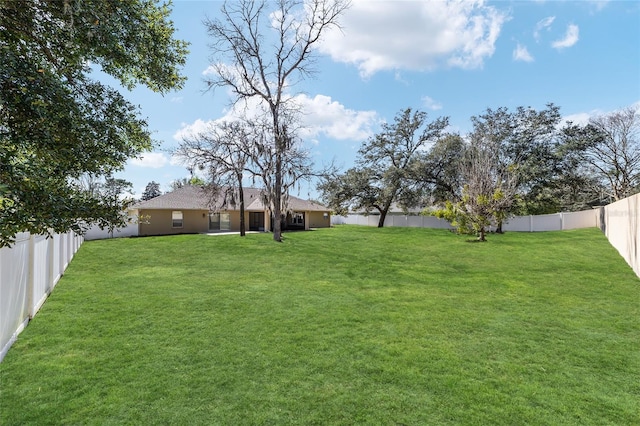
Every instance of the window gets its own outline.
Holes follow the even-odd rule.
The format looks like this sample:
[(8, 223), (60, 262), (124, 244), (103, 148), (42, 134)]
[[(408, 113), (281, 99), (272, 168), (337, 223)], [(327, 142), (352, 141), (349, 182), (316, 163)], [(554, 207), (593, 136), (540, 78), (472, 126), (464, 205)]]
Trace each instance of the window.
[(304, 213), (296, 212), (293, 215), (292, 219), (292, 223), (295, 225), (304, 225)]
[(183, 226), (183, 212), (181, 211), (173, 211), (172, 214), (172, 227), (175, 228), (182, 228)]

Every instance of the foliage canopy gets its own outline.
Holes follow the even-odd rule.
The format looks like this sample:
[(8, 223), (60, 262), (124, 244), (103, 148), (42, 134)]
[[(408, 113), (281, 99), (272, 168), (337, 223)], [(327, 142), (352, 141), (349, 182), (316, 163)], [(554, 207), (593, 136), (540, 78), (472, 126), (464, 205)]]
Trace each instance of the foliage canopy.
[(81, 232), (93, 223), (109, 228), (121, 223), (123, 204), (115, 206), (73, 184), (83, 175), (108, 176), (122, 168), (128, 159), (150, 149), (153, 145), (146, 122), (135, 108), (118, 91), (91, 78), (92, 67), (100, 67), (129, 89), (141, 84), (160, 94), (181, 87), (185, 79), (178, 72), (185, 61), (186, 43), (173, 39), (174, 26), (168, 19), (169, 7), (147, 0), (124, 2), (113, 0), (89, 0), (81, 2), (0, 1), (0, 173), (0, 246), (11, 244), (14, 234), (25, 230), (34, 233), (63, 232), (69, 230)]

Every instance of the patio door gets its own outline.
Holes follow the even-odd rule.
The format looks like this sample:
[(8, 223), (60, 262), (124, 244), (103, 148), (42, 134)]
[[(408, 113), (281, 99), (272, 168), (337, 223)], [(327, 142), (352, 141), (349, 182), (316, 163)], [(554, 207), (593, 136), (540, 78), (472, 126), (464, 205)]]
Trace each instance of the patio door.
[(227, 231), (231, 230), (231, 226), (230, 215), (229, 213), (209, 213), (209, 231)]
[(227, 231), (231, 230), (231, 226), (230, 215), (229, 213), (220, 213), (220, 230), (223, 231)]
[(249, 230), (252, 231), (264, 231), (264, 212), (249, 212)]

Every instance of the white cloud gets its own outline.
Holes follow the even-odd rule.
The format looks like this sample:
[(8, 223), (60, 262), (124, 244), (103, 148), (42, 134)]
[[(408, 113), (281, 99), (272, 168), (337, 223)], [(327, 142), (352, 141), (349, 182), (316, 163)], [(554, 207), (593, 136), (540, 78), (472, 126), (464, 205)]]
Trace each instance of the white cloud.
[(144, 154), (139, 158), (134, 158), (129, 160), (130, 164), (135, 166), (149, 168), (161, 168), (168, 164), (169, 160), (164, 153), (156, 152), (153, 152)]
[(569, 24), (567, 28), (566, 34), (565, 34), (564, 38), (557, 40), (552, 43), (552, 47), (557, 49), (561, 49), (570, 47), (574, 45), (578, 42), (579, 38), (579, 27), (573, 24)]
[(536, 24), (534, 32), (534, 38), (539, 41), (540, 35), (541, 30), (545, 30), (549, 31), (553, 22), (554, 22), (555, 18), (555, 16), (550, 16), (541, 20)]
[(342, 18), (342, 30), (333, 30), (325, 34), (320, 50), (329, 55), (336, 61), (356, 64), (362, 77), (366, 78), (381, 70), (431, 70), (444, 67), (457, 67), (467, 69), (482, 67), (485, 59), (492, 56), (495, 50), (495, 44), (503, 24), (508, 18), (507, 14), (485, 4), (483, 0), (459, 2), (447, 1), (419, 2), (355, 0)]
[(531, 55), (526, 47), (526, 46), (521, 45), (518, 43), (516, 48), (513, 52), (513, 59), (516, 61), (533, 62), (534, 60), (533, 56)]
[(177, 103), (179, 104), (183, 102), (183, 97), (181, 96), (177, 97), (172, 97), (171, 100), (172, 103)]
[(594, 8), (595, 10), (595, 12), (599, 12), (605, 8), (611, 0), (591, 0), (589, 1)]
[(202, 70), (202, 75), (206, 76), (209, 75), (215, 75), (216, 73), (216, 69), (214, 65), (209, 65), (203, 72)]
[(424, 96), (422, 99), (423, 104), (425, 108), (433, 110), (439, 110), (443, 108), (443, 105), (435, 100), (428, 96)]
[(213, 120), (205, 121), (201, 119), (197, 119), (192, 123), (182, 123), (181, 127), (173, 136), (174, 139), (180, 142), (189, 137), (195, 135), (205, 132), (214, 121)]
[[(343, 105), (327, 96), (317, 95), (312, 98), (302, 94), (288, 100), (298, 105), (301, 112), (300, 136), (311, 143), (318, 145), (317, 137), (324, 135), (330, 138), (340, 140), (364, 140), (373, 134), (373, 128), (379, 124), (379, 119), (375, 111), (360, 111), (349, 109)], [(233, 121), (241, 117), (249, 118), (263, 116), (264, 112), (256, 100), (250, 100), (245, 104), (238, 104), (233, 108), (225, 112), (224, 116), (216, 120), (206, 120), (198, 119), (189, 124), (183, 123), (181, 128), (173, 135), (174, 139), (180, 141), (185, 137), (206, 131), (208, 127), (222, 121)]]
[(301, 137), (310, 138), (323, 134), (333, 139), (342, 140), (364, 140), (373, 134), (372, 128), (379, 123), (379, 119), (375, 111), (358, 111), (347, 108), (343, 105), (327, 96), (317, 95), (312, 98), (305, 95), (298, 95), (294, 100), (303, 108), (302, 123), (303, 127)]
[(561, 127), (565, 126), (569, 121), (576, 125), (584, 125), (588, 124), (589, 118), (592, 116), (597, 115), (597, 111), (593, 111), (589, 113), (579, 113), (568, 115), (563, 117), (561, 121), (560, 126)]
[(185, 166), (185, 164), (184, 160), (178, 157), (172, 155), (169, 162), (171, 166)]

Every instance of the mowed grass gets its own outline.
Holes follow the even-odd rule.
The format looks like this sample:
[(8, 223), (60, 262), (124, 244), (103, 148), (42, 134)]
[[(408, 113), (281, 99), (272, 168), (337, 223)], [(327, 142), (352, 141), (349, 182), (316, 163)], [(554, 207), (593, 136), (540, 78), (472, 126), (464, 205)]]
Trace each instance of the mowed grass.
[(480, 245), (444, 230), (341, 226), (331, 229), (285, 234), (285, 243), (274, 243), (269, 234), (215, 237), (198, 235), (93, 241), (83, 245), (52, 295), (0, 364), (0, 425), (62, 424), (379, 425), (485, 424), (490, 425), (640, 425), (640, 281), (597, 229), (529, 234), (488, 235), (489, 241)]

